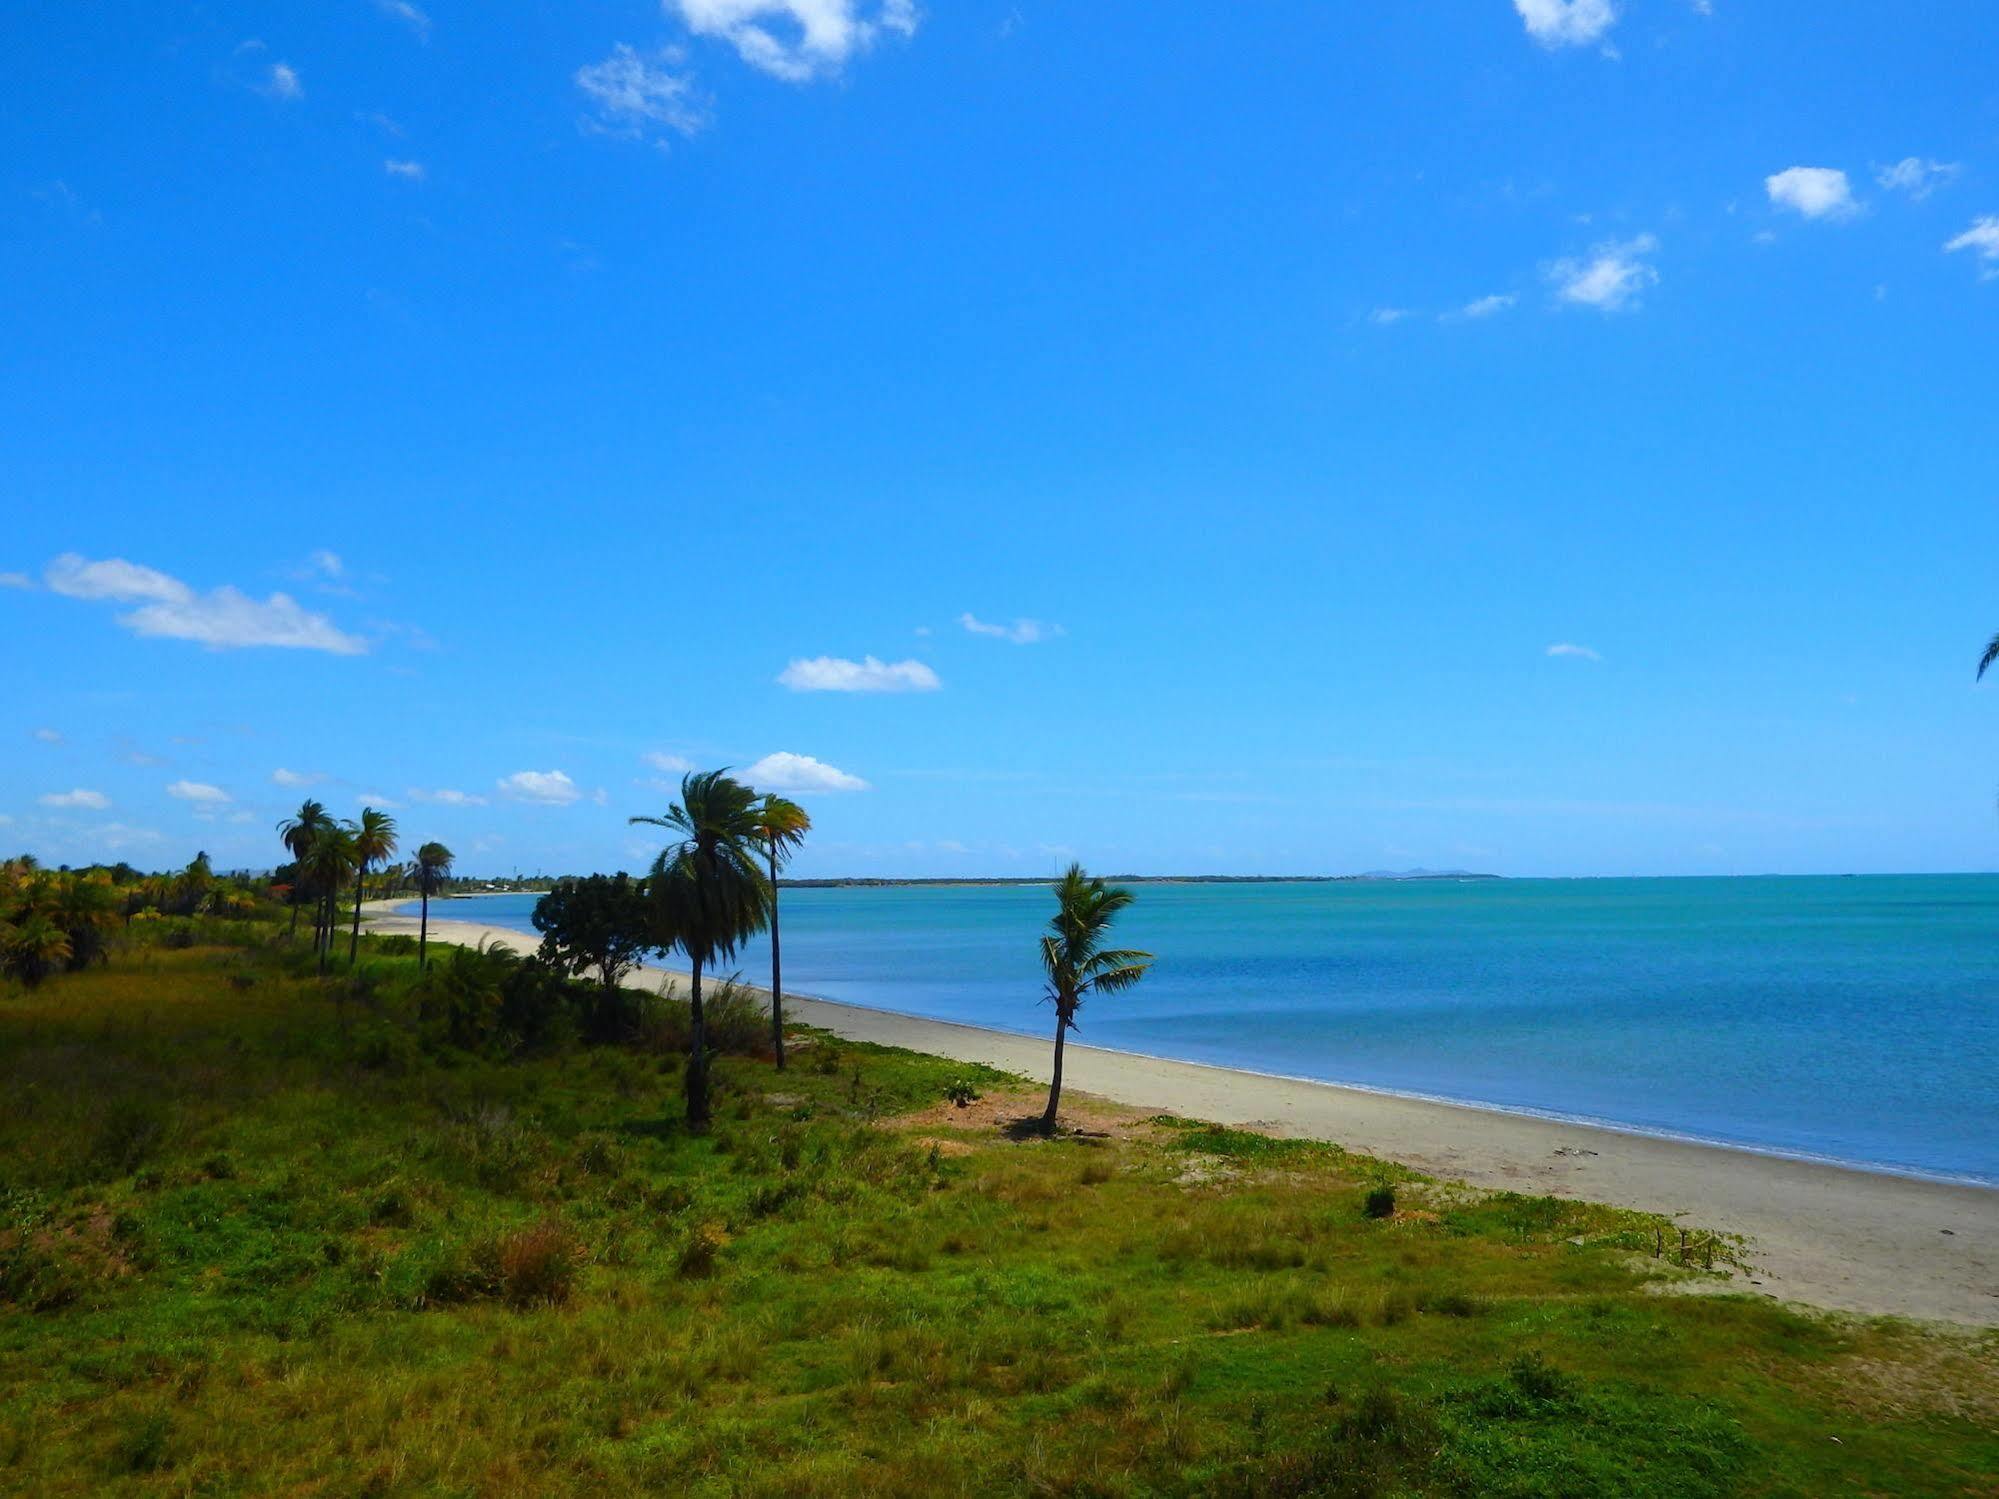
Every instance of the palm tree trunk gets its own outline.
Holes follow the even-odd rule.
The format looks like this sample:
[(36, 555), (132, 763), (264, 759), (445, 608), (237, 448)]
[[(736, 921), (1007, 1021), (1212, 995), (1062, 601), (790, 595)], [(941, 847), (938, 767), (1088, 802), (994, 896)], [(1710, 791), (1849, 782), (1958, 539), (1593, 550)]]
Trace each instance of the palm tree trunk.
[(298, 888), (296, 878), (288, 895), (288, 900), (291, 908), (288, 932), (288, 940), (295, 940), (298, 917)]
[(365, 889), (365, 863), (357, 873), (355, 904), (352, 919), (352, 930), (350, 940), (350, 968), (354, 966), (358, 953), (358, 931)]
[(333, 923), (333, 911), (330, 896), (323, 896), (320, 901), (320, 919), (316, 925), (316, 943), (318, 954), (318, 974), (323, 977), (327, 971)]
[(1047, 1105), (1039, 1127), (1044, 1134), (1052, 1134), (1056, 1128), (1063, 1073), (1064, 1050), (1066, 1031), (1069, 1026), (1069, 1017), (1067, 1013), (1058, 1009), (1058, 1018), (1055, 1039), (1051, 1085)]
[(781, 1071), (786, 1065), (782, 1008), (781, 965), (777, 878), (776, 841), (773, 837), (768, 844), (771, 891), (770, 931), (772, 963), (771, 1008), (772, 1030), (776, 1068)]
[(422, 888), (419, 948), (419, 961), (420, 973), (427, 970), (426, 948), (427, 944), (428, 896), (428, 883)]
[(690, 1023), (690, 1052), (686, 1077), (687, 1122), (693, 1133), (706, 1133), (710, 1118), (707, 1079), (704, 1014), (701, 985), (702, 959), (691, 957)]

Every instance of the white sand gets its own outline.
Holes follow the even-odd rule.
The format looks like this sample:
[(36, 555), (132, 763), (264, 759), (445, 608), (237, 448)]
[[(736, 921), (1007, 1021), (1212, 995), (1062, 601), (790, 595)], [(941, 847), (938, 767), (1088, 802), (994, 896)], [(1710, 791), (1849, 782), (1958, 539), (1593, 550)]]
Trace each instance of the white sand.
[[(1329, 1142), (1474, 1186), (1578, 1198), (1668, 1214), (1693, 1227), (1746, 1236), (1755, 1269), (1745, 1290), (1836, 1310), (1999, 1327), (1999, 1190), (1931, 1182), (1443, 1103), (1146, 1057), (1072, 1043), (1066, 1050), (1065, 1087), (1148, 1109)], [(787, 995), (786, 1017), (849, 1038), (990, 1065), (1046, 1083), (1053, 1037), (1037, 1038)], [(536, 941), (525, 934), (432, 916), (431, 939), (532, 950)], [(381, 914), (370, 917), (370, 931), (416, 933), (414, 918)], [(631, 982), (652, 989), (676, 974), (650, 968)]]

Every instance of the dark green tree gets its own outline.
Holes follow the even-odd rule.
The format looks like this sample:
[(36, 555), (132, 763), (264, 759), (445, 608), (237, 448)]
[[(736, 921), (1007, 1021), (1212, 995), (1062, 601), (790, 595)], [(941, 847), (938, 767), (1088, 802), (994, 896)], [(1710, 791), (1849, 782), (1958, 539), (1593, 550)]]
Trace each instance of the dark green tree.
[(1059, 908), (1040, 944), (1041, 960), (1048, 980), (1044, 998), (1055, 1007), (1057, 1018), (1051, 1086), (1040, 1129), (1052, 1134), (1056, 1126), (1063, 1076), (1065, 1034), (1075, 1026), (1075, 1015), (1089, 993), (1115, 994), (1131, 987), (1143, 978), (1152, 958), (1151, 953), (1105, 947), (1112, 920), (1134, 900), (1131, 891), (1085, 875), (1080, 864), (1073, 863), (1054, 887)]
[(277, 830), (297, 869), (288, 894), (291, 911), (288, 935), (295, 938), (300, 897), (304, 893), (302, 863), (315, 835), (331, 821), (325, 807), (317, 800), (307, 799), (297, 813), (279, 823)]
[(420, 972), (427, 968), (428, 901), (450, 875), (454, 857), (453, 852), (440, 842), (432, 841), (419, 846), (414, 857), (411, 877), (421, 896), (419, 951)]
[(646, 882), (623, 873), (559, 880), (538, 902), (531, 919), (542, 940), (538, 956), (543, 963), (570, 978), (595, 973), (601, 987), (592, 1028), (594, 1039), (604, 1042), (621, 1040), (627, 1027), (627, 1009), (620, 990), (624, 979), (639, 965), (645, 953), (662, 946), (655, 908), (648, 898)]
[(732, 958), (742, 943), (768, 925), (771, 890), (759, 866), (758, 795), (722, 771), (690, 773), (682, 779), (681, 800), (660, 817), (631, 817), (630, 822), (663, 827), (679, 836), (654, 861), (648, 883), (654, 915), (654, 945), (664, 949), (677, 946), (687, 957), (691, 968), (689, 1053), (686, 1096), (688, 1124), (696, 1132), (705, 1132), (709, 1119), (706, 1039), (702, 991), (703, 973), (717, 961)]

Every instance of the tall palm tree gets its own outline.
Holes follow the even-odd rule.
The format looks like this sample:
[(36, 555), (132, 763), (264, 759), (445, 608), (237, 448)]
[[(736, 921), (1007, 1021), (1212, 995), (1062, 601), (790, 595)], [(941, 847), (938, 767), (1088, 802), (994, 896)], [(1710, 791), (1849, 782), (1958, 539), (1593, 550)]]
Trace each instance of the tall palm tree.
[(357, 861), (355, 875), (355, 898), (350, 939), (350, 968), (356, 962), (358, 955), (358, 934), (367, 873), (372, 865), (389, 857), (397, 849), (397, 833), (395, 820), (386, 813), (373, 808), (364, 808), (353, 839)]
[[(316, 800), (308, 799), (292, 817), (283, 820), (276, 826), (281, 840), (295, 865), (300, 865), (318, 830), (330, 820), (324, 805)], [(288, 936), (295, 938), (299, 903), (303, 882), (296, 870), (289, 898), (292, 909)]]
[(301, 874), (308, 879), (319, 902), (320, 911), (316, 921), (315, 940), (319, 958), (319, 973), (325, 975), (334, 929), (334, 904), (337, 893), (359, 864), (354, 825), (329, 820), (320, 826), (301, 861)]
[(454, 858), (453, 852), (440, 842), (433, 841), (422, 844), (416, 851), (411, 869), (412, 879), (422, 898), (419, 944), (420, 972), (427, 968), (428, 899), (450, 874)]
[(1041, 960), (1047, 976), (1046, 998), (1054, 1006), (1057, 1016), (1051, 1089), (1040, 1127), (1045, 1134), (1055, 1130), (1062, 1084), (1065, 1034), (1075, 1026), (1075, 1015), (1088, 993), (1115, 994), (1133, 986), (1144, 976), (1153, 956), (1147, 952), (1104, 947), (1111, 923), (1134, 899), (1131, 891), (1085, 875), (1079, 863), (1073, 863), (1054, 887), (1059, 909), (1041, 940)]
[(786, 1065), (782, 1011), (781, 960), (778, 890), (778, 868), (801, 846), (811, 827), (810, 817), (801, 806), (773, 794), (766, 794), (755, 812), (756, 832), (766, 855), (770, 893), (769, 931), (771, 950), (771, 1021), (776, 1068), (782, 1071)]
[(680, 801), (661, 817), (632, 817), (629, 822), (663, 827), (680, 836), (654, 860), (651, 877), (658, 947), (678, 946), (690, 960), (690, 1052), (687, 1070), (687, 1116), (690, 1130), (705, 1132), (709, 1118), (702, 980), (704, 968), (733, 956), (742, 943), (768, 924), (772, 893), (758, 864), (758, 798), (750, 788), (719, 771), (690, 773), (683, 778)]

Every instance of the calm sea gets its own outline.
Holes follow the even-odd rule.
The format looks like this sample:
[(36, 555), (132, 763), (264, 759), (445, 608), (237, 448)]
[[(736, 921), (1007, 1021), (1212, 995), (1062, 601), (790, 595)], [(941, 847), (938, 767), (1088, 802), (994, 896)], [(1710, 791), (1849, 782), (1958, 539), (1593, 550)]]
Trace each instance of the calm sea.
[[(1079, 1039), (1100, 1046), (1524, 1111), (1999, 1186), (1999, 876), (1858, 877), (1141, 886), (1120, 934), (1159, 959), (1147, 981), (1126, 996), (1085, 1006)], [(786, 989), (907, 1013), (1039, 1034), (1048, 1029), (1034, 945), (1052, 903), (1045, 888), (790, 889), (782, 895)], [(447, 903), (442, 914), (528, 930), (534, 897), (499, 896)], [(737, 961), (745, 977), (768, 979), (768, 951), (760, 944)]]

